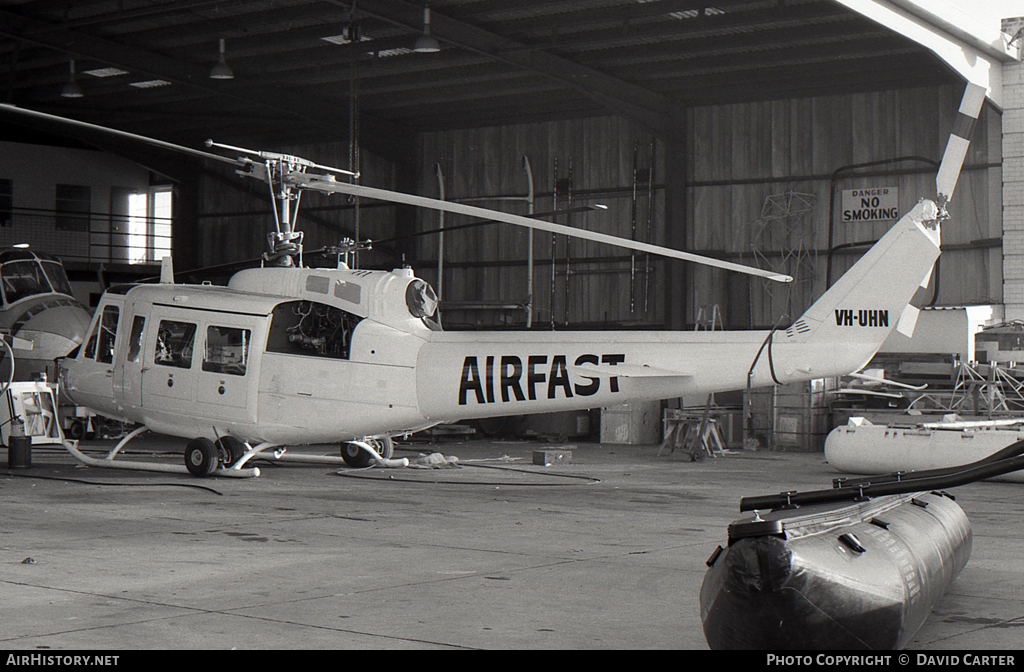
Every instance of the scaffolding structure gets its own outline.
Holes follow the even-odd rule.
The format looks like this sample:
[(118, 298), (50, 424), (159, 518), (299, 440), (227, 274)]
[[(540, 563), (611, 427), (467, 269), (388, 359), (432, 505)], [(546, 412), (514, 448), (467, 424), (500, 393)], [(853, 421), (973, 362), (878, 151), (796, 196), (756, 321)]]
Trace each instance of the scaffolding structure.
[(982, 364), (959, 361), (954, 363), (952, 387), (946, 390), (933, 389), (919, 395), (911, 401), (909, 408), (917, 410), (996, 418), (1008, 416), (1019, 416), (1024, 410), (1024, 382), (1020, 377), (1024, 372), (1019, 368), (994, 363)]
[[(814, 194), (787, 191), (780, 194), (771, 194), (765, 198), (760, 217), (751, 224), (753, 231), (751, 242), (752, 253), (758, 268), (788, 275), (793, 278), (793, 282), (783, 284), (768, 280), (762, 280), (763, 290), (769, 301), (769, 315), (792, 315), (801, 313), (807, 306), (802, 304), (805, 297), (809, 297), (813, 286), (817, 253), (813, 245), (814, 235), (813, 221), (810, 217), (816, 198)], [(793, 305), (798, 299), (802, 305)]]

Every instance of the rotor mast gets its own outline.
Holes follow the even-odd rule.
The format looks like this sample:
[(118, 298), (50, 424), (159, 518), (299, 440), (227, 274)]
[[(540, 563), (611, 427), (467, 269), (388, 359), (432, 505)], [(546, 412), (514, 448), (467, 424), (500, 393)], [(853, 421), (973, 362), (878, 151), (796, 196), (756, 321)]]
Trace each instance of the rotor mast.
[[(304, 182), (303, 176), (310, 167), (350, 177), (357, 178), (359, 174), (346, 170), (318, 164), (314, 162), (297, 156), (272, 152), (252, 150), (207, 140), (206, 147), (217, 147), (261, 158), (262, 164), (246, 156), (240, 157), (239, 162), (248, 170), (235, 170), (238, 175), (262, 180), (267, 183), (274, 206), (275, 231), (267, 234), (268, 250), (263, 256), (264, 261), (276, 266), (302, 266), (302, 232), (296, 229), (297, 216)], [(333, 181), (334, 174), (325, 177)]]
[(275, 231), (267, 234), (268, 252), (263, 255), (264, 260), (278, 266), (302, 266), (302, 233), (295, 228), (302, 191), (286, 181), (286, 176), (292, 172), (304, 172), (305, 167), (280, 159), (267, 158), (264, 163), (267, 173), (268, 183), (274, 203)]

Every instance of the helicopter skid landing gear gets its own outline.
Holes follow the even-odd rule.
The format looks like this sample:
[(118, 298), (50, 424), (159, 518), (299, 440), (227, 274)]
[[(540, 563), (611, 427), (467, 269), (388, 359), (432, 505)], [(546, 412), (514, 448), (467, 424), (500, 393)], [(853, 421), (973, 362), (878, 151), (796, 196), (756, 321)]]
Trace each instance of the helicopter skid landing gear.
[(199, 452), (194, 455), (195, 463), (190, 465), (189, 450), (186, 449), (186, 465), (128, 460), (114, 460), (118, 452), (132, 439), (149, 429), (145, 426), (141, 426), (122, 439), (104, 458), (95, 458), (84, 454), (78, 448), (78, 441), (64, 440), (63, 445), (67, 451), (81, 463), (91, 467), (164, 473), (195, 474), (194, 469), (206, 469), (212, 463), (212, 470), (203, 475), (215, 474), (221, 476), (248, 478), (259, 476), (259, 468), (236, 469), (219, 468), (220, 461), (218, 452), (212, 441), (206, 440), (213, 449), (214, 457), (210, 459), (204, 453), (205, 449), (193, 441), (188, 445)]
[(364, 468), (372, 466), (401, 467), (408, 466), (408, 459), (404, 458), (397, 460), (392, 459), (394, 452), (394, 442), (389, 436), (379, 438), (369, 438), (358, 441), (346, 442), (341, 445), (341, 454), (346, 464), (353, 468)]

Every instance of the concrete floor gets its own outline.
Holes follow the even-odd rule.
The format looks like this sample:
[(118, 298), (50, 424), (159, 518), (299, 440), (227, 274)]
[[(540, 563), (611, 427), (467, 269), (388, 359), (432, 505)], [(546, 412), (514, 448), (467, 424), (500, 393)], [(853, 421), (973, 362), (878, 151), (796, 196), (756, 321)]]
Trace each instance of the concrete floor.
[[(437, 451), (460, 458), (463, 469), (376, 469), (352, 472), (338, 467), (259, 462), (260, 478), (240, 479), (107, 470), (81, 466), (64, 450), (33, 448), (32, 468), (0, 471), (0, 649), (102, 649), (707, 649), (699, 617), (698, 595), (707, 560), (737, 517), (740, 496), (830, 487), (834, 473), (821, 454), (738, 452), (696, 463), (679, 453), (657, 457), (657, 447), (576, 444), (571, 465), (532, 466), (532, 450), (554, 446), (524, 442), (472, 442), (413, 446), (397, 456)], [(1024, 621), (1024, 485), (985, 481), (953, 491), (974, 526), (974, 550), (967, 567), (907, 648), (925, 650), (1018, 649)], [(129, 445), (133, 453), (151, 452), (170, 464), (182, 464), (180, 440), (146, 435)], [(101, 457), (112, 442), (83, 443)], [(323, 455), (327, 446), (292, 451)]]

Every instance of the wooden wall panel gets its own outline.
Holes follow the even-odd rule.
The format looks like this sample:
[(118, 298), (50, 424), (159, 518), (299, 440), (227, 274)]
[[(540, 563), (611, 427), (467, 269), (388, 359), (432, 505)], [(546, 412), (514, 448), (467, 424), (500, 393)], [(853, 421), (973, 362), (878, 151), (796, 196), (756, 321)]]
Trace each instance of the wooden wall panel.
[(804, 176), (814, 174), (815, 153), (812, 140), (813, 136), (812, 132), (814, 116), (814, 99), (799, 99), (789, 101), (791, 113), (789, 117), (789, 133), (790, 171), (787, 175), (794, 176)]
[(896, 120), (897, 116), (896, 99), (896, 91), (883, 91), (867, 94), (850, 96), (852, 143), (853, 163), (863, 163), (897, 156)]
[(929, 88), (897, 92), (898, 122), (895, 130), (898, 156), (920, 156), (935, 160), (940, 156), (945, 144), (945, 136), (939, 135), (944, 132), (939, 122), (940, 113), (944, 105), (948, 104), (949, 96), (944, 95), (940, 89)]
[(852, 133), (852, 115), (849, 97), (819, 97), (812, 99), (811, 124), (804, 128), (805, 140), (811, 148), (813, 175), (827, 175), (837, 168), (854, 162), (854, 155)]
[[(652, 138), (618, 117), (604, 118), (455, 131), (425, 135), (422, 142), (421, 172), (438, 162), (447, 167), (452, 188), (447, 197), (453, 200), (526, 196), (529, 185), (522, 158), (528, 156), (534, 173), (535, 213), (602, 203), (607, 209), (559, 215), (553, 221), (575, 227), (644, 240), (664, 240), (661, 187), (649, 190), (646, 179), (637, 192), (637, 208), (633, 202), (634, 154), (640, 169), (652, 169)], [(660, 289), (656, 280), (659, 264), (645, 262), (643, 255), (635, 254), (631, 267), (629, 250), (536, 231), (534, 235), (534, 326), (544, 328), (614, 323), (657, 324), (662, 304), (649, 298)], [(522, 304), (527, 298), (528, 232), (503, 223), (452, 232), (445, 236), (445, 300), (456, 303), (472, 300), (469, 295), (457, 295), (447, 289), (456, 286), (452, 277), (472, 278), (467, 290), (475, 300), (497, 304)], [(447, 326), (525, 326), (526, 311), (503, 308), (462, 310), (446, 308)], [(418, 245), (419, 272), (425, 279), (436, 281), (437, 245), (428, 237)], [(481, 204), (526, 215), (529, 206), (523, 201), (491, 200)], [(653, 173), (658, 175), (659, 148), (654, 144)], [(448, 222), (452, 226), (470, 221), (453, 216)], [(643, 274), (650, 268), (650, 282)]]

